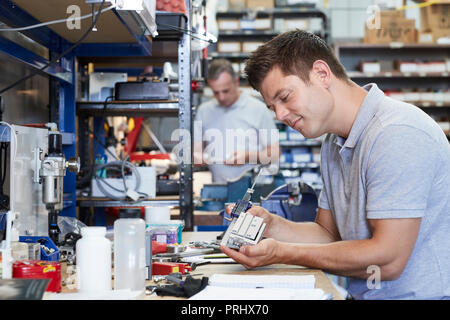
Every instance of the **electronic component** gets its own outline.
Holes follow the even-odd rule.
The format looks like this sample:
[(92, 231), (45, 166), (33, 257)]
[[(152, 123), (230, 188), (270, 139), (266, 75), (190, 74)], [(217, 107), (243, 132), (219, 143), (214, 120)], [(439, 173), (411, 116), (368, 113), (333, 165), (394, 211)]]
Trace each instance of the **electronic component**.
[(49, 236), (57, 246), (59, 243), (59, 233), (60, 231), (57, 225), (57, 218), (58, 214), (63, 208), (63, 180), (66, 173), (66, 168), (72, 172), (79, 172), (79, 160), (72, 158), (67, 161), (62, 151), (62, 134), (57, 129), (56, 124), (52, 123), (45, 124), (49, 128), (48, 141), (48, 153), (41, 162), (39, 173), (40, 178), (39, 183), (42, 179), (43, 185), (42, 200), (45, 204), (48, 211), (48, 232)]
[(262, 238), (266, 225), (261, 217), (254, 216), (245, 212), (252, 206), (250, 201), (256, 181), (262, 171), (260, 170), (254, 181), (252, 187), (248, 189), (242, 200), (238, 200), (231, 213), (231, 222), (222, 238), (221, 245), (235, 249), (239, 249), (242, 245), (253, 245), (258, 243)]
[(238, 249), (244, 245), (253, 245), (258, 243), (261, 239), (263, 235), (266, 226), (262, 218), (246, 213), (241, 213), (239, 219), (234, 219), (228, 228), (220, 244), (234, 249)]
[(169, 88), (167, 82), (155, 81), (140, 81), (138, 82), (117, 82), (114, 89), (115, 95), (115, 100), (153, 100), (165, 100), (169, 99)]

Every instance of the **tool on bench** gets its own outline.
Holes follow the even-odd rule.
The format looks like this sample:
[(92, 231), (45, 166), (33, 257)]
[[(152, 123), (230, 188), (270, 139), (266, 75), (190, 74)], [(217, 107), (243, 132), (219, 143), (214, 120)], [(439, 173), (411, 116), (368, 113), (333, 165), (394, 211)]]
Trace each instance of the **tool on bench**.
[(234, 249), (238, 249), (244, 245), (253, 245), (258, 243), (262, 238), (266, 225), (263, 221), (263, 218), (246, 213), (247, 210), (251, 208), (252, 204), (250, 200), (254, 191), (254, 187), (258, 178), (262, 171), (260, 170), (254, 181), (253, 185), (246, 192), (243, 198), (237, 201), (231, 212), (231, 222), (224, 234), (220, 244)]

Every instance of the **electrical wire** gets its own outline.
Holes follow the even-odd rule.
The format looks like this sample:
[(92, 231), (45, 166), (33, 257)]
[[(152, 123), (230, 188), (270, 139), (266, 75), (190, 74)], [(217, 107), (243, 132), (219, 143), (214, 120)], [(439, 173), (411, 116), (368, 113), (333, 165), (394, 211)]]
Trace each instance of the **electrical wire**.
[[(15, 164), (17, 152), (17, 135), (12, 125), (4, 121), (0, 121), (0, 125), (4, 125), (8, 127), (10, 131), (10, 145), (15, 147), (14, 148), (10, 147), (10, 172), (15, 172)], [(9, 182), (10, 182), (10, 192), (12, 191), (11, 190), (15, 190), (15, 181), (14, 176), (10, 176)], [(15, 209), (14, 206), (14, 201), (10, 201), (9, 204), (9, 210), (13, 213)], [(1, 140), (3, 140), (3, 136), (6, 130), (6, 128), (4, 128), (1, 134)]]
[[(126, 185), (125, 176), (125, 168), (128, 168), (133, 171), (136, 179), (134, 189), (139, 195), (140, 193), (140, 198), (148, 197), (148, 194), (138, 191), (140, 187), (141, 183), (141, 177), (135, 165), (128, 161), (127, 162), (128, 157), (121, 161), (115, 161), (103, 164), (96, 165), (94, 168), (94, 173), (102, 169), (109, 170), (120, 171), (121, 173), (124, 186), (124, 190), (117, 188), (106, 181), (105, 179), (94, 174), (94, 179), (98, 182), (97, 185), (101, 192), (106, 196), (114, 200), (123, 200), (127, 198), (128, 189)], [(124, 194), (124, 197), (119, 197), (106, 190), (102, 184), (106, 185), (111, 189)]]
[[(134, 189), (140, 196), (140, 198), (144, 198), (148, 197), (148, 194), (140, 191), (138, 191), (140, 187), (141, 183), (141, 177), (138, 170), (134, 164), (128, 161), (129, 156), (122, 160), (116, 155), (111, 152), (95, 135), (92, 131), (88, 129), (89, 134), (90, 132), (93, 136), (101, 146), (115, 158), (119, 160), (103, 164), (99, 164), (91, 166), (89, 168), (88, 174), (79, 183), (84, 183), (91, 180), (93, 176), (93, 178), (97, 181), (97, 185), (100, 191), (106, 196), (114, 200), (122, 201), (126, 199), (127, 197), (128, 188), (126, 184), (125, 175), (125, 167), (133, 171), (135, 175), (136, 179), (136, 183)], [(99, 171), (103, 170), (108, 171), (115, 171), (120, 173), (123, 181), (124, 189), (117, 188), (109, 183), (103, 178), (95, 174)], [(117, 192), (124, 194), (124, 197), (118, 197), (112, 194), (105, 189), (103, 185), (107, 186), (111, 189)]]
[(59, 55), (54, 60), (49, 62), (41, 68), (37, 70), (33, 70), (30, 75), (24, 77), (18, 80), (0, 91), (0, 95), (14, 87), (20, 83), (24, 81), (29, 79), (35, 75), (40, 71), (42, 71), (56, 63), (58, 63), (60, 59), (77, 47), (89, 34), (95, 26), (98, 19), (101, 13), (105, 0), (103, 0), (92, 23), (92, 24), (85, 34), (77, 41), (74, 44)]
[[(86, 15), (78, 17), (72, 18), (65, 18), (37, 24), (23, 27), (12, 28), (8, 28), (0, 29), (0, 32), (15, 31), (24, 31), (45, 26), (71, 21), (82, 20), (93, 16), (94, 14), (95, 13), (91, 13)], [(102, 10), (100, 14), (113, 9), (117, 6), (113, 5)]]
[(422, 8), (436, 4), (440, 2), (437, 0), (431, 0), (433, 1), (429, 1), (416, 4), (400, 6), (395, 9), (398, 10), (405, 10), (415, 8)]
[(203, 41), (210, 43), (214, 43), (214, 41), (212, 40), (208, 40), (204, 38), (199, 37), (204, 35), (194, 32), (191, 30), (182, 28), (167, 24), (161, 23), (156, 24), (159, 26), (163, 26), (169, 28), (173, 30), (182, 32), (190, 36), (195, 39)]

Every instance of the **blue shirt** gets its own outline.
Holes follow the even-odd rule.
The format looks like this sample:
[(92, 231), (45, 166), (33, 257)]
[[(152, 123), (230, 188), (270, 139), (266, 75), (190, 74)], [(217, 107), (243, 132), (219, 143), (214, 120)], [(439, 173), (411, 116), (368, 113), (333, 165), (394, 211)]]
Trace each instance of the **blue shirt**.
[(368, 92), (347, 139), (331, 133), (326, 137), (321, 150), (321, 168), (324, 185), (319, 200), (320, 208), (331, 210), (342, 240), (355, 240), (368, 239), (372, 237), (368, 219), (421, 218), (421, 224), (416, 243), (408, 262), (402, 274), (398, 279), (390, 281), (381, 281), (379, 289), (369, 289), (367, 281), (363, 279), (349, 278), (348, 292), (356, 299), (438, 299), (450, 296), (450, 145), (445, 135), (436, 122), (420, 109), (412, 105), (389, 98), (373, 83), (364, 87)]

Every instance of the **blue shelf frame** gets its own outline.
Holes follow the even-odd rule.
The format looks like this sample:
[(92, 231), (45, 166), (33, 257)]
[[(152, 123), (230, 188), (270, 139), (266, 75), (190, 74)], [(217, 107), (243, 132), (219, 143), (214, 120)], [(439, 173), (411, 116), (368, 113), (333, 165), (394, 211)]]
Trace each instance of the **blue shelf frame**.
[[(58, 104), (58, 125), (60, 132), (73, 138), (63, 142), (63, 152), (66, 158), (74, 157), (76, 153), (75, 134), (76, 112), (75, 62), (77, 57), (113, 57), (146, 56), (151, 55), (152, 44), (145, 36), (133, 33), (132, 29), (126, 25), (125, 21), (115, 12), (119, 19), (136, 39), (137, 43), (91, 43), (81, 44), (60, 60), (58, 64), (43, 70), (39, 70), (50, 61), (6, 38), (0, 34), (0, 51), (19, 63), (23, 63), (33, 70), (46, 75), (50, 78), (57, 80)], [(57, 55), (73, 45), (46, 26), (38, 28), (22, 31), (24, 35), (48, 49), (50, 57)], [(11, 0), (0, 0), (0, 20), (11, 27), (20, 27), (41, 23)], [(67, 172), (64, 181), (64, 205), (60, 215), (65, 216), (76, 217), (76, 173)], [(97, 118), (95, 128), (96, 133), (102, 136), (103, 126)]]

